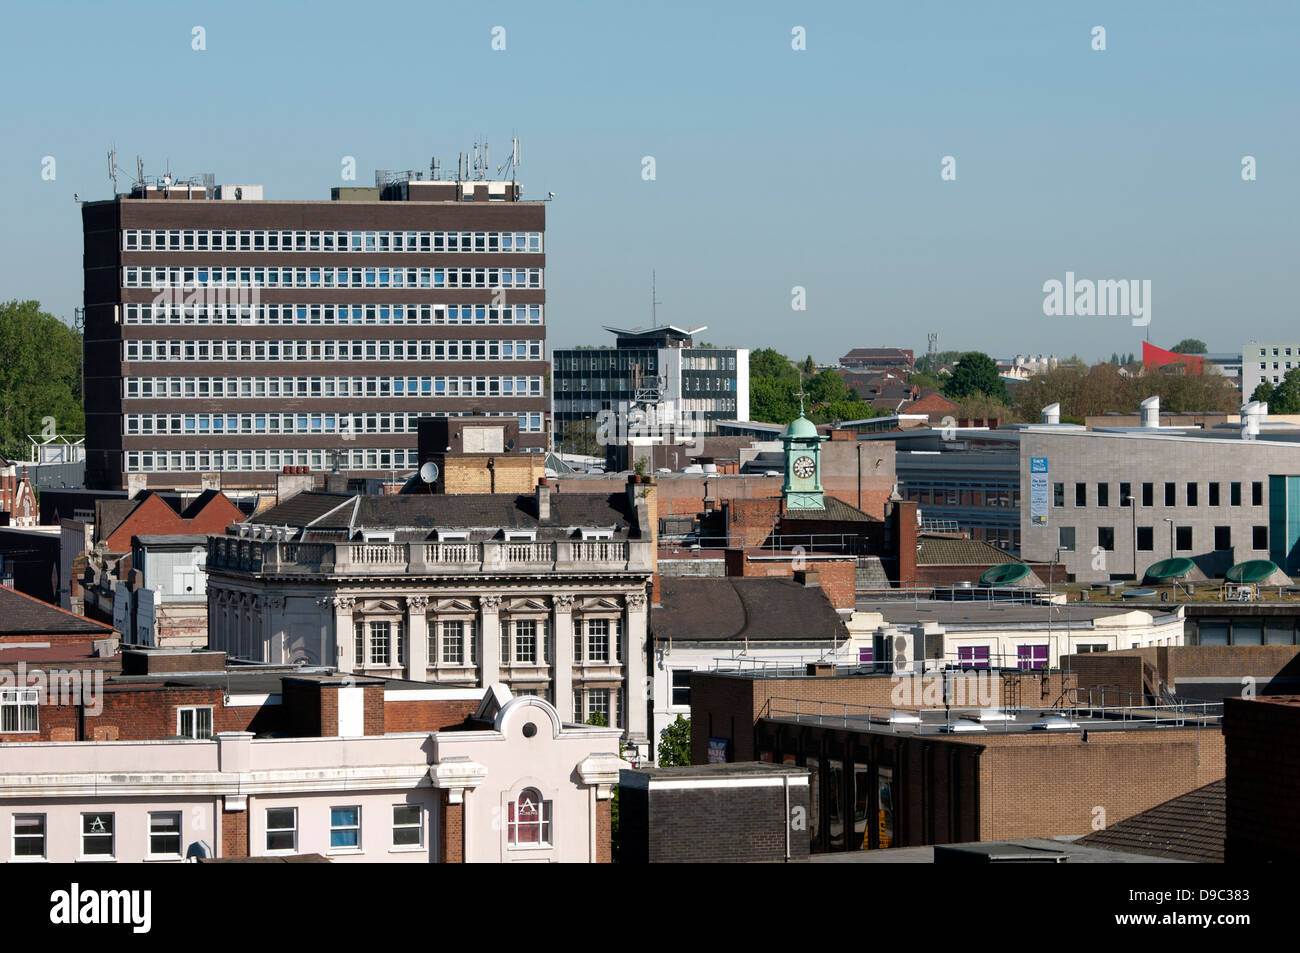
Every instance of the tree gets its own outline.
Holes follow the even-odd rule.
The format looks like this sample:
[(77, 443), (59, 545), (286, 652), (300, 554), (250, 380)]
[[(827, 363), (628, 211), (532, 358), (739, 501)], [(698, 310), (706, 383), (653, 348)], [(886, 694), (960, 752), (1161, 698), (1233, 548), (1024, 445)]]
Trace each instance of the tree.
[(1273, 389), (1269, 403), (1270, 412), (1276, 414), (1295, 414), (1300, 413), (1300, 368), (1294, 368), (1286, 373), (1281, 382)]
[(808, 375), (814, 374), (816, 370), (816, 365), (811, 355), (808, 355), (802, 363), (802, 367), (801, 367), (803, 374)]
[(1249, 400), (1265, 403), (1270, 405), (1270, 410), (1272, 410), (1272, 400), (1274, 393), (1274, 386), (1269, 380), (1263, 380), (1256, 388)]
[(0, 454), (13, 459), (23, 459), (28, 453), (28, 435), (53, 432), (67, 434), (84, 432), (84, 414), (81, 376), (82, 336), (57, 318), (41, 310), (38, 301), (16, 301), (0, 302)]
[(601, 456), (603, 451), (597, 436), (598, 428), (595, 419), (585, 419), (568, 423), (560, 442), (560, 451), (569, 453), (591, 456)]
[(996, 362), (986, 354), (979, 352), (968, 352), (962, 356), (944, 390), (944, 395), (957, 402), (978, 392), (1006, 404), (1009, 400), (1005, 385), (999, 376)]
[(770, 348), (762, 348), (753, 351), (750, 356), (749, 367), (751, 378), (788, 378), (797, 382), (799, 378), (798, 372), (789, 358)]
[(683, 766), (691, 764), (691, 729), (690, 720), (679, 714), (675, 721), (663, 730), (657, 751), (657, 763), (659, 767)]
[(1208, 352), (1208, 347), (1204, 342), (1198, 339), (1188, 338), (1181, 341), (1170, 350), (1174, 353), (1187, 354), (1204, 354)]
[(768, 377), (751, 377), (749, 419), (779, 424), (788, 424), (798, 416), (798, 402), (794, 395), (798, 385), (797, 378), (793, 380)]

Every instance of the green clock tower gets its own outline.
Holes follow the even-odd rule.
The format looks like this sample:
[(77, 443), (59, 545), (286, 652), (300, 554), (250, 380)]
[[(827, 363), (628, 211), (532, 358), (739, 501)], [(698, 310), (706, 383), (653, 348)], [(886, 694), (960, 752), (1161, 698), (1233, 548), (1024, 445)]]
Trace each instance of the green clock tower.
[(782, 490), (786, 511), (825, 510), (824, 493), (820, 480), (820, 445), (826, 438), (819, 435), (814, 424), (803, 416), (802, 411), (800, 417), (793, 421), (782, 438), (785, 456), (785, 481)]

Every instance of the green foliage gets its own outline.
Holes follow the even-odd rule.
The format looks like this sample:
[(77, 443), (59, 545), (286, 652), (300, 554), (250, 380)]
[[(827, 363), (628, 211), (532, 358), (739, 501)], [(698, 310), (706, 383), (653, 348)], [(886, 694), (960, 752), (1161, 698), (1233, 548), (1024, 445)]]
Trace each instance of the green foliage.
[(1213, 374), (1199, 375), (1154, 372), (1135, 377), (1123, 377), (1116, 365), (1100, 363), (1090, 368), (1064, 364), (1044, 374), (1034, 376), (1016, 388), (1013, 410), (1022, 420), (1037, 421), (1042, 407), (1054, 402), (1060, 403), (1063, 422), (1068, 418), (1077, 421), (1111, 412), (1134, 413), (1142, 400), (1157, 393), (1161, 397), (1161, 411), (1182, 412), (1230, 412), (1236, 409), (1239, 401), (1237, 393), (1225, 377)]
[(563, 452), (592, 456), (599, 456), (603, 454), (603, 449), (600, 445), (597, 438), (597, 424), (593, 418), (572, 422), (567, 426), (559, 444), (559, 449)]
[(84, 433), (84, 415), (81, 374), (82, 336), (57, 318), (41, 310), (38, 301), (16, 301), (0, 302), (0, 454), (15, 459), (27, 456), (29, 434), (38, 434), (45, 430), (43, 418), (53, 417), (55, 431), (61, 434)]
[[(875, 415), (875, 410), (846, 386), (842, 376), (832, 368), (814, 373), (805, 381), (801, 379), (800, 372), (788, 358), (771, 349), (758, 349), (751, 356), (751, 366), (749, 419), (787, 425), (798, 417), (800, 405), (797, 393), (802, 389), (805, 395), (804, 407), (810, 420), (820, 424), (834, 420), (864, 419)], [(811, 361), (810, 356), (803, 362), (806, 367)]]
[[(1281, 382), (1275, 388), (1270, 385), (1271, 391), (1267, 400), (1270, 413), (1277, 414), (1295, 414), (1300, 413), (1300, 368), (1294, 368), (1286, 373)], [(1257, 395), (1265, 384), (1261, 384), (1256, 390)], [(1256, 396), (1254, 399), (1263, 399)]]
[(1175, 353), (1186, 354), (1204, 354), (1208, 352), (1208, 348), (1204, 341), (1197, 339), (1189, 338), (1181, 341), (1169, 350)]
[(749, 363), (750, 378), (765, 378), (790, 379), (796, 382), (799, 380), (799, 373), (789, 359), (773, 349), (764, 348), (751, 351)]
[(1273, 384), (1267, 380), (1263, 380), (1257, 387), (1251, 396), (1249, 400), (1262, 402), (1270, 405), (1270, 411), (1274, 411), (1272, 398), (1275, 390)]
[(924, 389), (941, 390), (943, 385), (943, 381), (932, 373), (925, 371), (914, 371), (908, 376), (907, 381), (909, 384)]
[(934, 374), (939, 366), (956, 362), (962, 357), (962, 352), (953, 350), (935, 352), (933, 358), (927, 354), (918, 359), (914, 363), (915, 370), (927, 374)]
[(659, 767), (691, 765), (691, 729), (690, 720), (679, 714), (675, 721), (664, 730), (657, 751), (657, 763)]
[(589, 717), (586, 723), (587, 725), (597, 727), (608, 727), (608, 721), (607, 716), (600, 712), (592, 712)]
[(1006, 404), (1009, 400), (1005, 385), (999, 376), (996, 362), (986, 354), (979, 352), (969, 352), (962, 355), (951, 377), (944, 386), (944, 395), (957, 402), (976, 394), (982, 394)]

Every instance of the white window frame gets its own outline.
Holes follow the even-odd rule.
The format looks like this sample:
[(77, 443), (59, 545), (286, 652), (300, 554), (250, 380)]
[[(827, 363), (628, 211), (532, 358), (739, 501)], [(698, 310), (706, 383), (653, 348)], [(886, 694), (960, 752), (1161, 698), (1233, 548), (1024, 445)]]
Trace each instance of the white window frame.
[[(213, 738), (213, 706), (186, 706), (177, 708), (177, 736), (198, 740), (204, 740)], [(207, 712), (208, 731), (206, 735), (196, 733), (200, 728), (200, 718), (199, 713), (203, 711)], [(185, 716), (187, 712), (191, 717), (191, 723), (192, 732), (185, 732), (184, 727)]]
[[(554, 848), (554, 838), (552, 801), (544, 798), (538, 789), (529, 787), (522, 790), (507, 802), (506, 840), (508, 850), (548, 850)], [(533, 791), (537, 796), (539, 807), (539, 818), (535, 821), (526, 821), (514, 816), (520, 798), (526, 791)], [(537, 828), (538, 842), (518, 842), (520, 827)]]
[[(291, 854), (296, 852), (298, 845), (298, 811), (297, 807), (278, 806), (265, 808), (264, 846), (268, 855)], [(270, 814), (276, 811), (288, 811), (292, 813), (293, 822), (292, 827), (272, 827)], [(282, 834), (290, 831), (292, 835), (292, 846), (288, 848), (271, 848), (270, 841), (272, 834)]]
[[(37, 689), (21, 688), (0, 691), (0, 733), (11, 734), (20, 734), (39, 733), (39, 695)], [(31, 727), (23, 727), (25, 711), (30, 717)], [(14, 728), (6, 727), (11, 709)]]
[[(418, 804), (393, 804), (392, 809), (392, 845), (391, 850), (395, 852), (419, 851), (424, 849), (424, 808)], [(397, 843), (398, 831), (415, 830), (418, 835), (417, 842), (413, 844), (401, 844)], [(415, 810), (417, 819), (415, 823), (398, 823), (397, 814), (398, 809)]]
[[(179, 859), (183, 858), (184, 842), (183, 826), (184, 818), (183, 811), (160, 811), (148, 813), (147, 846), (146, 855), (148, 859)], [(155, 818), (175, 818), (175, 824), (174, 835), (177, 841), (177, 849), (174, 853), (170, 852), (155, 852), (154, 847), (154, 837), (173, 836), (173, 831), (166, 831), (155, 834), (154, 825)]]
[[(17, 813), (11, 816), (11, 843), (10, 862), (22, 863), (27, 862), (42, 862), (47, 860), (48, 840), (48, 816), (44, 813)], [(28, 834), (19, 834), (17, 829), (19, 818), (40, 818), (40, 836)], [(28, 842), (39, 840), (40, 844), (40, 853), (33, 855), (20, 855), (17, 851), (18, 842)]]
[[(330, 842), (328, 850), (329, 854), (346, 853), (363, 853), (362, 834), (362, 806), (358, 804), (351, 804), (347, 805), (330, 805)], [(334, 820), (334, 812), (339, 810), (348, 811), (356, 811), (356, 825), (335, 825)], [(351, 845), (333, 845), (333, 835), (337, 832), (351, 832), (355, 831), (356, 843)]]
[[(79, 860), (86, 861), (116, 861), (116, 828), (114, 812), (91, 812), (82, 812), (79, 834), (80, 853)], [(105, 834), (87, 832), (85, 824), (87, 817), (106, 817), (110, 819), (111, 830)], [(109, 846), (109, 853), (102, 854), (96, 853), (90, 854), (86, 852), (87, 838), (94, 838), (98, 840), (107, 839)]]

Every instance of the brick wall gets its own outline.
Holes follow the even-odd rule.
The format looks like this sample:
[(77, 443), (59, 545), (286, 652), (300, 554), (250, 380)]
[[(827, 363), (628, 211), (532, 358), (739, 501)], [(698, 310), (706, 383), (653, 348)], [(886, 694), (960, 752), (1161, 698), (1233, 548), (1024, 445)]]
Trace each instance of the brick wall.
[(611, 799), (597, 800), (596, 817), (596, 862), (601, 863), (612, 863), (612, 826)]
[(1249, 699), (1225, 698), (1226, 776), (1227, 780), (1225, 860), (1229, 862), (1300, 862), (1300, 814), (1295, 811), (1295, 799), (1300, 783), (1300, 695)]
[[(816, 573), (818, 578), (817, 584), (823, 589), (832, 605), (838, 609), (856, 609), (856, 559), (850, 556), (843, 559), (826, 559), (808, 560), (802, 564), (807, 571)], [(724, 552), (725, 571), (727, 576), (794, 578), (796, 555), (790, 552), (787, 558), (754, 560), (741, 549), (729, 549)]]
[(364, 726), (364, 733), (368, 736), (384, 735), (386, 731), (386, 707), (384, 697), (384, 687), (382, 683), (364, 686), (363, 692), (364, 708), (363, 722)]
[(220, 857), (249, 857), (249, 849), (248, 813), (246, 809), (241, 811), (223, 811), (221, 815), (222, 832), (221, 836)]
[(386, 733), (431, 732), (458, 726), (477, 709), (479, 702), (475, 700), (436, 701), (431, 700), (415, 701), (387, 701), (384, 705)]
[[(786, 810), (784, 786), (656, 789), (652, 782), (647, 799), (644, 791), (621, 807), (621, 824), (628, 823), (636, 837), (645, 837), (645, 847), (624, 847), (626, 862), (675, 863), (717, 863), (780, 862), (786, 859), (786, 838), (789, 821)], [(807, 827), (790, 831), (791, 860), (806, 860), (810, 848)], [(791, 816), (798, 809), (807, 817), (809, 788), (803, 785), (790, 787)], [(622, 820), (623, 813), (644, 812), (646, 820)]]
[(731, 499), (724, 504), (730, 545), (742, 548), (755, 547), (760, 545), (771, 536), (775, 520), (780, 512), (780, 498), (768, 499)]
[(441, 791), (439, 834), (439, 861), (445, 863), (464, 863), (464, 855), (463, 804), (449, 804), (449, 792)]
[(1048, 734), (986, 735), (979, 740), (986, 747), (980, 758), (980, 840), (1082, 835), (1116, 822), (1224, 777), (1224, 736), (1218, 729), (1167, 728), (1117, 731), (1090, 731), (1086, 743), (1076, 731)]

